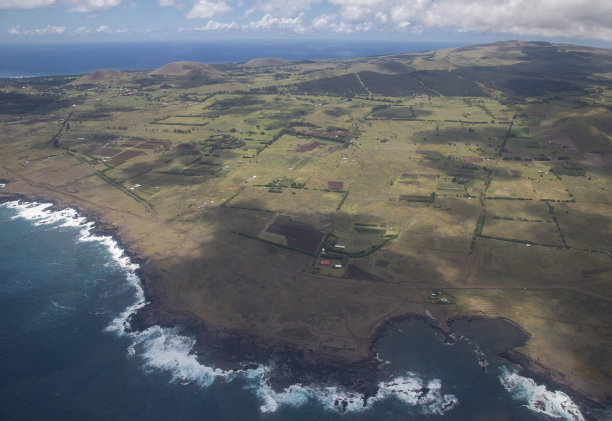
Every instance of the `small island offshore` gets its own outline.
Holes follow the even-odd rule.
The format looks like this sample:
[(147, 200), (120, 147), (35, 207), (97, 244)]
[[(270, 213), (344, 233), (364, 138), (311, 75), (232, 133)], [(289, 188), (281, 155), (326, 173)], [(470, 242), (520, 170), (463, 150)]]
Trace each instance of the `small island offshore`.
[(394, 321), (420, 316), (453, 340), (453, 323), (479, 319), (488, 329), (512, 332), (513, 340), (498, 351), (532, 377), (548, 381), (585, 406), (602, 407), (612, 404), (612, 50), (537, 42), (509, 41), (486, 45), (363, 58), (291, 61), (264, 57), (244, 63), (209, 65), (193, 62), (174, 62), (152, 71), (101, 70), (80, 77), (58, 76), (0, 80), (0, 200), (52, 201), (57, 208), (72, 207), (96, 222), (97, 230), (115, 237), (138, 264), (147, 304), (128, 320), (133, 330), (154, 326), (182, 326), (195, 336), (197, 358), (226, 370), (273, 361), (270, 382), (278, 391), (292, 384), (340, 384), (368, 396), (376, 395), (378, 362), (372, 349), (384, 328)]

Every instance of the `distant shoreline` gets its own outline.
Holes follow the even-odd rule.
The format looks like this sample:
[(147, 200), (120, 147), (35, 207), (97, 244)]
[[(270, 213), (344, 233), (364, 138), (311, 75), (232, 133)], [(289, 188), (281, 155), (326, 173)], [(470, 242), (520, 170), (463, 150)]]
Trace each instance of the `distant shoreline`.
[(117, 70), (134, 71), (158, 68), (172, 61), (197, 61), (209, 64), (220, 64), (236, 62), (245, 62), (251, 59), (270, 56), (281, 57), (287, 60), (324, 59), (337, 59), (390, 54), (413, 53), (436, 49), (468, 45), (464, 43), (446, 42), (351, 41), (319, 40), (289, 40), (284, 42), (265, 40), (220, 40), (218, 41), (148, 41), (124, 43), (111, 42), (107, 43), (26, 44), (0, 44), (0, 78), (14, 78), (79, 75), (106, 68)]

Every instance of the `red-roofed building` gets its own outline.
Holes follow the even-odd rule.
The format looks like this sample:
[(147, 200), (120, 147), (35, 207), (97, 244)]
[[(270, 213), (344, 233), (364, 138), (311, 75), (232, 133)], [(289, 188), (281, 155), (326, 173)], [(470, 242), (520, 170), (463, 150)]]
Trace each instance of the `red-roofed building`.
[(322, 265), (330, 265), (331, 263), (331, 261), (329, 260), (321, 260), (320, 263)]

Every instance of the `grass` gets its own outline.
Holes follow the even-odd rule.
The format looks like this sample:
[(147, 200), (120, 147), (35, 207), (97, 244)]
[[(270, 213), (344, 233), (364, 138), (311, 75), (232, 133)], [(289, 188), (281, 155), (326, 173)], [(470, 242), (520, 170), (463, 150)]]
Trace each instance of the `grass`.
[(558, 246), (564, 246), (554, 223), (549, 223), (527, 222), (513, 220), (511, 221), (488, 218), (484, 228), (481, 234), (491, 237), (517, 240), (521, 240), (527, 243), (537, 243)]
[[(606, 282), (612, 249), (612, 186), (608, 152), (610, 111), (597, 105), (593, 97), (560, 94), (538, 102), (504, 95), (501, 84), (489, 97), (459, 97), (415, 94), (398, 97), (364, 94), (357, 97), (296, 94), (283, 86), (353, 72), (352, 65), (375, 71), (375, 64), (350, 59), (287, 65), (288, 78), (276, 81), (272, 73), (235, 68), (235, 80), (190, 88), (135, 90), (130, 97), (114, 86), (59, 93), (67, 105), (81, 101), (70, 128), (63, 130), (55, 149), (50, 142), (73, 107), (59, 108), (47, 116), (0, 114), (3, 131), (0, 147), (0, 180), (11, 180), (3, 191), (43, 196), (90, 211), (118, 228), (123, 240), (150, 258), (166, 289), (167, 306), (194, 314), (214, 325), (245, 331), (351, 361), (364, 359), (370, 351), (368, 338), (382, 320), (409, 312), (421, 313), (432, 288), (449, 290), (458, 314), (509, 317), (533, 335), (523, 352), (558, 370), (589, 393), (586, 376), (599, 386), (610, 381), (588, 369), (590, 358), (607, 358), (603, 350), (611, 342), (591, 327), (579, 330), (571, 320), (594, 326), (606, 320), (610, 290)], [(510, 44), (503, 53), (490, 46), (461, 54), (450, 51), (430, 60), (419, 54), (401, 61), (420, 70), (452, 69), (477, 63), (495, 66), (521, 63), (521, 51)], [(347, 248), (327, 250), (343, 269), (320, 267), (316, 253), (289, 246), (286, 237), (265, 230), (282, 216), (307, 225)], [(144, 151), (115, 166), (94, 153), (101, 148)], [(309, 130), (343, 128), (352, 134), (345, 143), (308, 135)], [(8, 81), (5, 90), (19, 92), (24, 81)], [(336, 348), (318, 346), (340, 338), (344, 346)], [(330, 182), (342, 182), (342, 192), (329, 192)], [(154, 141), (149, 148), (138, 148), (135, 140)], [(277, 92), (249, 91), (277, 85)], [(401, 197), (424, 197), (424, 202), (405, 201)], [(546, 320), (559, 320), (547, 332)], [(602, 98), (610, 98), (608, 88), (602, 87)], [(109, 118), (92, 118), (103, 111)], [(590, 105), (575, 107), (578, 100)], [(574, 336), (585, 346), (574, 345)]]

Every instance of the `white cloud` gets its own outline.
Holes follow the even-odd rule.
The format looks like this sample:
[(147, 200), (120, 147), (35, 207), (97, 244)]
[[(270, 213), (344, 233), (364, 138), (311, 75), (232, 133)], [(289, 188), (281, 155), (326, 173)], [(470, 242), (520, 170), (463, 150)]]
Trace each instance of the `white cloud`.
[(197, 0), (194, 4), (191, 10), (186, 14), (187, 19), (210, 18), (218, 14), (228, 12), (233, 10), (225, 1)]
[[(338, 33), (344, 33), (346, 34), (361, 30), (360, 28), (354, 28), (351, 24), (341, 21), (336, 23), (337, 15), (322, 15), (314, 19), (311, 24), (313, 29), (320, 32), (327, 31)], [(364, 23), (364, 24), (371, 25), (368, 23)]]
[(355, 30), (358, 32), (367, 32), (374, 28), (374, 23), (370, 21), (365, 21), (355, 26)]
[(121, 0), (0, 0), (0, 9), (34, 9), (55, 6), (67, 6), (70, 11), (89, 13), (109, 9), (118, 6), (121, 2)]
[(382, 13), (386, 12), (392, 1), (382, 0), (329, 0), (329, 2), (339, 8), (339, 12), (343, 19), (344, 20), (354, 22), (361, 22), (373, 16), (378, 12)]
[(87, 13), (96, 12), (109, 9), (117, 6), (121, 4), (121, 0), (65, 0), (64, 3), (70, 6), (70, 11)]
[(313, 19), (312, 24), (312, 26), (315, 30), (320, 31), (324, 31), (330, 29), (330, 27), (332, 23), (332, 21), (336, 19), (336, 15), (322, 15)]
[(594, 0), (542, 0), (530, 2), (526, 0), (508, 0), (500, 1), (494, 4), (489, 4), (481, 0), (464, 0), (460, 3), (443, 0), (443, 2), (433, 4), (429, 16), (424, 21), (425, 26), (442, 25), (440, 26), (452, 25), (453, 21), (451, 17), (455, 15), (455, 25), (459, 24), (459, 28), (471, 31), (505, 32), (509, 33), (531, 35), (602, 38), (612, 40), (612, 8), (608, 1)]
[(368, 7), (355, 6), (351, 5), (347, 5), (342, 9), (341, 13), (344, 18), (350, 21), (356, 22), (361, 21), (372, 15), (373, 13), (372, 9)]
[(13, 27), (8, 30), (8, 34), (11, 35), (17, 36), (22, 34), (22, 29), (21, 25), (16, 25), (18, 26)]
[(41, 28), (34, 30), (37, 35), (43, 35), (60, 34), (64, 34), (67, 30), (66, 26), (60, 26), (48, 25), (44, 28)]
[(507, 34), (578, 38), (588, 38), (612, 40), (612, 9), (609, 0), (327, 0), (336, 7), (341, 20), (363, 26), (369, 22), (383, 30), (388, 30), (389, 26), (380, 23), (393, 23), (396, 29), (403, 30), (407, 28), (438, 29), (466, 32), (507, 33)]
[(10, 9), (17, 8), (28, 9), (32, 9), (46, 7), (54, 5), (57, 3), (57, 0), (0, 0), (0, 9)]
[(408, 28), (411, 24), (411, 22), (403, 20), (404, 21), (397, 22), (397, 28), (398, 28), (402, 30)]
[[(306, 33), (396, 32), (441, 32), (451, 37), (453, 33), (469, 32), (493, 34), (508, 37), (588, 38), (612, 41), (612, 8), (609, 0), (300, 0), (191, 0), (148, 0), (160, 7), (188, 8), (185, 17), (189, 19), (202, 19), (207, 23), (198, 30), (217, 30), (243, 28), (255, 31), (290, 30), (299, 34)], [(53, 7), (94, 15), (101, 11), (119, 6), (123, 0), (0, 0), (0, 9), (33, 9)], [(212, 19), (223, 13), (230, 13), (230, 23), (223, 23)], [(29, 31), (21, 27), (12, 27), (18, 32)], [(122, 3), (128, 5), (131, 0), (127, 0)]]
[(9, 29), (8, 32), (9, 35), (18, 36), (36, 36), (57, 35), (65, 34), (67, 30), (66, 26), (61, 26), (47, 25), (46, 27), (33, 29), (27, 29), (21, 26), (20, 24)]
[(381, 11), (377, 11), (379, 12), (376, 12), (375, 17), (377, 20), (383, 23), (386, 23), (388, 19), (388, 17), (386, 13)]
[(174, 7), (180, 10), (182, 10), (185, 6), (184, 4), (175, 0), (158, 0), (158, 2), (159, 6), (164, 7)]
[(246, 29), (257, 30), (286, 29), (287, 29), (297, 33), (305, 33), (306, 29), (303, 23), (304, 14), (300, 13), (297, 17), (292, 18), (284, 17), (275, 17), (268, 13), (263, 16), (259, 21), (253, 21), (242, 27)]
[(320, 3), (322, 0), (302, 0), (298, 1), (292, 0), (257, 0), (249, 10), (247, 10), (247, 15), (257, 11), (265, 13), (269, 13), (277, 17), (281, 16), (288, 17), (292, 16), (296, 14), (310, 9), (312, 4)]
[(41, 36), (58, 35), (81, 36), (91, 34), (111, 34), (120, 35), (142, 33), (143, 31), (132, 29), (122, 28), (114, 29), (107, 25), (99, 25), (96, 29), (85, 26), (81, 26), (75, 29), (70, 30), (65, 26), (48, 25), (42, 28), (28, 29), (20, 25), (16, 25), (7, 31), (7, 35), (18, 36), (28, 36), (32, 37)]
[(227, 30), (234, 29), (238, 28), (238, 25), (233, 20), (231, 23), (227, 23), (219, 22), (213, 20), (209, 20), (207, 24), (205, 26), (198, 28), (194, 28), (194, 30), (201, 31), (212, 31)]
[(331, 28), (334, 32), (339, 33), (350, 33), (354, 32), (354, 28), (349, 24), (345, 22), (341, 21), (340, 23), (336, 24), (332, 24)]

